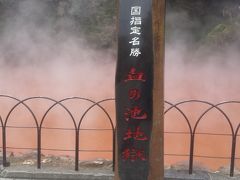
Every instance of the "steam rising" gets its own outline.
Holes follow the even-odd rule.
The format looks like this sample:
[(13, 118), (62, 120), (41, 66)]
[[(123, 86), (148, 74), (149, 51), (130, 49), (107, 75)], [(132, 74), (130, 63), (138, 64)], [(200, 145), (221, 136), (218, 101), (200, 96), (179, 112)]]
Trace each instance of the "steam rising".
[[(240, 10), (237, 10), (235, 19), (228, 17), (227, 21), (223, 10), (221, 21), (213, 21), (210, 16), (195, 18), (183, 10), (173, 11), (169, 8), (166, 21), (167, 27), (166, 62), (166, 68), (165, 69), (166, 75), (165, 86), (166, 84), (165, 93), (166, 99), (176, 101), (184, 99), (197, 99), (208, 100), (212, 102), (218, 102), (226, 100), (239, 99), (239, 94), (240, 82), (238, 81), (239, 73), (239, 61), (240, 53), (239, 48), (240, 36), (239, 32), (234, 32), (239, 28), (239, 24)], [(223, 1), (226, 8), (220, 7), (226, 9), (234, 3), (231, 2)], [(204, 19), (204, 22), (199, 21), (200, 18)], [(224, 30), (220, 30), (220, 27), (225, 28)], [(237, 6), (236, 2), (234, 5)], [(207, 31), (204, 29), (208, 28)]]
[[(0, 94), (7, 94), (22, 99), (33, 96), (45, 96), (53, 98), (57, 100), (72, 96), (85, 97), (96, 101), (114, 96), (114, 75), (115, 67), (114, 54), (112, 49), (102, 49), (89, 43), (76, 22), (72, 20), (70, 12), (74, 11), (67, 1), (35, 0), (22, 0), (15, 2), (6, 9), (5, 16), (0, 34)], [(74, 131), (43, 130), (42, 141), (43, 148), (49, 149), (74, 149)], [(110, 149), (111, 143), (104, 142), (112, 142), (111, 132), (101, 132), (85, 131), (80, 133), (81, 138), (80, 147), (84, 149)], [(8, 128), (7, 145), (11, 147), (25, 147), (36, 148), (36, 129), (14, 129)], [(45, 127), (60, 128), (74, 128), (73, 123), (62, 109), (57, 108), (49, 114), (46, 120)], [(32, 118), (24, 108), (19, 107), (12, 115), (7, 126), (19, 126), (36, 127)], [(86, 116), (87, 122), (83, 121), (83, 128), (109, 128), (105, 115), (99, 110), (93, 110), (90, 114)], [(28, 102), (40, 122), (43, 115), (52, 103), (40, 100), (36, 101)], [(67, 105), (78, 121), (82, 114), (91, 104), (71, 101)], [(1, 109), (1, 117), (5, 118), (10, 109), (15, 103), (3, 98), (0, 105)], [(110, 153), (80, 153), (81, 159), (87, 158), (93, 159), (99, 157), (111, 158)], [(43, 151), (44, 154), (66, 154), (62, 152)], [(82, 6), (82, 1), (73, 1), (74, 5)], [(57, 10), (51, 7), (57, 2)], [(113, 106), (108, 111), (113, 115)], [(94, 143), (88, 139), (94, 139), (98, 141)], [(67, 154), (74, 155), (70, 150)], [(95, 38), (95, 42), (100, 41)]]
[[(50, 1), (24, 0), (16, 3), (15, 12), (9, 12), (11, 16), (6, 18), (3, 31), (0, 36), (1, 40), (0, 47), (0, 64), (1, 70), (0, 75), (1, 79), (0, 83), (1, 89), (1, 94), (10, 94), (19, 97), (24, 97), (40, 95), (61, 97), (72, 96), (84, 96), (97, 98), (100, 97), (113, 97), (113, 82), (114, 69), (113, 54), (110, 50), (97, 50), (92, 48), (81, 33), (76, 31), (76, 23), (69, 18), (65, 11), (67, 5), (61, 1), (56, 12), (52, 12), (51, 6), (49, 7)], [(98, 91), (94, 91), (97, 87)]]
[[(204, 15), (207, 17), (199, 17), (198, 20), (185, 11), (181, 10), (168, 11), (166, 20), (167, 28), (167, 36), (165, 68), (165, 99), (171, 102), (177, 102), (192, 99), (204, 100), (214, 103), (218, 103), (224, 101), (239, 100), (240, 83), (239, 81), (240, 33), (235, 31), (239, 28), (239, 23), (240, 11), (235, 8), (235, 16), (231, 16), (232, 12), (229, 10), (229, 17), (226, 17), (225, 10), (234, 5), (229, 1), (225, 1), (224, 6), (219, 8), (220, 13), (223, 8), (221, 21), (214, 21), (210, 15)], [(227, 136), (217, 136), (197, 135), (195, 143), (195, 148), (194, 155), (211, 156), (226, 157), (230, 157), (231, 151), (231, 139)], [(215, 110), (207, 115), (199, 125), (197, 132), (214, 133), (231, 133), (229, 126), (224, 117)], [(180, 134), (180, 135), (165, 134), (165, 152), (172, 154), (189, 154), (189, 135)], [(165, 131), (172, 132), (190, 132), (184, 119), (177, 112), (172, 112), (165, 116)], [(180, 107), (190, 119), (192, 128), (201, 114), (208, 107), (194, 103)], [(209, 168), (216, 169), (220, 166), (228, 166), (230, 161), (221, 159), (195, 158), (194, 162), (196, 166), (206, 166)], [(231, 105), (226, 107), (222, 107), (230, 117), (235, 128), (236, 128), (239, 122), (239, 105)], [(173, 164), (177, 162), (188, 165), (188, 160), (186, 157), (166, 156), (165, 161), (166, 164)], [(239, 162), (235, 165), (239, 168)], [(200, 22), (200, 18), (205, 19)]]

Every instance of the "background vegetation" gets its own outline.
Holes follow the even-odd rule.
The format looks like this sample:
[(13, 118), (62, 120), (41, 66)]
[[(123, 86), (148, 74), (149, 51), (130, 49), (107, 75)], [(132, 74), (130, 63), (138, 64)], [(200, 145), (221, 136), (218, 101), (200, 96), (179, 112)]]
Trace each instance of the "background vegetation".
[[(215, 46), (224, 46), (230, 43), (239, 43), (240, 13), (240, 6), (238, 0), (167, 0), (167, 38), (167, 42), (171, 42), (176, 38), (181, 37), (186, 38), (189, 42), (193, 42), (196, 46), (208, 44)], [(41, 18), (31, 19), (31, 17), (26, 17), (30, 20), (35, 20), (36, 23), (41, 24), (48, 24), (55, 34), (60, 34), (63, 32), (67, 32), (76, 35), (76, 39), (80, 35), (84, 35), (88, 41), (94, 46), (100, 48), (110, 48), (113, 46), (116, 39), (116, 5), (114, 0), (41, 0), (47, 3), (47, 11)], [(4, 36), (3, 32), (6, 24), (15, 19), (19, 12), (19, 4), (27, 0), (0, 0), (0, 36)], [(59, 23), (64, 20), (69, 21), (68, 25)]]

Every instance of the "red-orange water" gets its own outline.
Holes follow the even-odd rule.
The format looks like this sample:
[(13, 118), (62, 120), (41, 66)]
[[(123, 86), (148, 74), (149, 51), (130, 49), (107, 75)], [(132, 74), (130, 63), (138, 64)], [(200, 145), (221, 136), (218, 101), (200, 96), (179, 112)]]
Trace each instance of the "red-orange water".
[[(101, 52), (91, 49), (79, 34), (74, 35), (70, 29), (77, 29), (69, 18), (60, 18), (55, 24), (51, 22), (40, 25), (35, 21), (46, 17), (47, 5), (40, 1), (22, 1), (12, 17), (6, 18), (6, 22), (3, 26), (0, 47), (0, 94), (6, 94), (22, 99), (33, 96), (46, 96), (59, 100), (63, 98), (75, 96), (86, 97), (96, 101), (114, 96), (115, 58), (108, 52)], [(239, 76), (239, 47), (224, 48), (224, 52), (219, 54), (213, 50), (207, 55), (201, 52), (189, 52), (188, 43), (188, 32), (178, 32), (170, 36), (177, 40), (166, 47), (165, 86), (165, 99), (173, 103), (189, 99), (200, 99), (215, 103), (227, 100), (239, 100), (240, 85)], [(165, 154), (189, 154), (189, 135), (181, 134), (170, 134), (166, 132), (189, 132), (186, 124), (181, 115), (175, 111), (170, 111), (165, 117)], [(194, 155), (230, 157), (231, 136), (196, 135)], [(63, 149), (74, 150), (75, 140), (73, 130), (54, 130), (42, 129), (42, 149)], [(89, 131), (85, 130), (80, 132), (80, 149), (93, 149), (112, 150), (112, 131)], [(19, 129), (7, 128), (7, 147), (36, 147), (36, 129)], [(196, 132), (219, 133), (230, 133), (229, 127), (222, 115), (214, 109), (204, 117)], [(59, 105), (49, 113), (44, 123), (44, 127), (55, 128), (74, 128), (73, 124), (68, 114)], [(111, 128), (106, 115), (97, 108), (93, 108), (84, 120), (81, 128)], [(21, 106), (12, 113), (9, 119), (8, 126), (35, 126), (33, 119), (26, 109)], [(200, 114), (207, 106), (194, 103), (181, 106), (188, 116), (193, 126)], [(174, 13), (168, 12), (167, 20), (171, 23), (186, 23), (191, 27), (199, 28), (198, 22), (192, 23), (186, 13)], [(195, 158), (193, 163), (215, 169), (221, 166), (229, 165), (229, 160), (224, 160), (204, 158)], [(67, 101), (66, 105), (78, 121), (85, 109), (91, 104), (80, 101)], [(37, 100), (26, 102), (35, 112), (40, 122), (42, 116), (52, 102)], [(3, 120), (15, 102), (0, 97), (0, 114)], [(239, 121), (239, 106), (233, 105), (224, 108), (230, 115), (235, 128)], [(81, 152), (80, 159), (92, 159), (101, 157), (111, 159), (111, 153)], [(166, 156), (165, 161), (166, 165), (180, 163), (188, 163), (188, 157)], [(113, 120), (115, 116), (114, 103), (110, 102), (103, 104), (107, 109)], [(42, 151), (46, 154), (67, 154), (74, 155), (74, 151)], [(240, 152), (238, 139), (236, 154), (238, 158)], [(8, 151), (21, 152), (29, 152), (22, 150), (7, 149)], [(237, 159), (237, 167), (240, 163)], [(92, 37), (93, 39), (103, 37)]]
[[(0, 94), (7, 94), (22, 99), (33, 96), (47, 96), (59, 100), (66, 97), (71, 97), (75, 96), (86, 97), (96, 101), (111, 97), (114, 97), (114, 81), (115, 65), (112, 60), (114, 57), (96, 53), (95, 56), (106, 60), (104, 64), (91, 59), (91, 57), (89, 62), (85, 60), (74, 64), (69, 64), (62, 61), (51, 64), (45, 64), (38, 66), (5, 67), (0, 73), (1, 77), (0, 85), (1, 87)], [(215, 103), (226, 100), (238, 100), (238, 95), (240, 84), (238, 80), (238, 70), (234, 64), (229, 64), (224, 67), (214, 63), (202, 64), (202, 66), (186, 65), (180, 60), (173, 61), (173, 59), (181, 56), (170, 54), (167, 50), (166, 66), (165, 99), (173, 103), (188, 99), (200, 99)], [(172, 134), (167, 132), (189, 132), (187, 125), (182, 116), (177, 112), (173, 110), (165, 115), (165, 155), (165, 164), (168, 165), (178, 163), (188, 164), (188, 156), (169, 156), (169, 154), (189, 154), (189, 135), (185, 134)], [(111, 158), (112, 142), (112, 130), (101, 131), (84, 130), (80, 132), (80, 149), (85, 150), (108, 150), (111, 152), (80, 152), (80, 159)], [(195, 149), (194, 154), (199, 156), (222, 157), (230, 157), (231, 151), (231, 136), (201, 135), (196, 135), (195, 142)], [(42, 134), (42, 149), (61, 149), (74, 150), (75, 144), (75, 133), (71, 130), (55, 130), (43, 129)], [(214, 110), (206, 115), (198, 126), (197, 132), (204, 133), (230, 134), (230, 128), (223, 116), (218, 111)], [(36, 129), (19, 129), (7, 128), (7, 146), (20, 148), (29, 147), (36, 148)], [(71, 118), (61, 107), (58, 106), (49, 113), (44, 122), (43, 127), (56, 128), (74, 128)], [(105, 114), (98, 108), (95, 108), (88, 113), (83, 122), (82, 128), (91, 129), (111, 129), (109, 121)], [(12, 113), (9, 119), (8, 126), (35, 126), (33, 119), (28, 111), (21, 106)], [(200, 114), (209, 106), (195, 103), (180, 106), (189, 118), (193, 127)], [(194, 164), (200, 166), (205, 166), (212, 169), (216, 169), (220, 167), (229, 165), (230, 159), (203, 158), (195, 157)], [(65, 103), (78, 122), (85, 109), (86, 109), (92, 104), (81, 101), (76, 101), (72, 100)], [(32, 108), (38, 119), (40, 121), (47, 108), (51, 106), (51, 102), (43, 100), (33, 100), (26, 103)], [(221, 106), (231, 118), (234, 128), (239, 122), (239, 105)], [(5, 98), (0, 98), (1, 117), (5, 117), (10, 108), (14, 105), (15, 101), (10, 101)], [(111, 101), (103, 104), (115, 122), (115, 112), (114, 101)], [(44, 154), (70, 155), (74, 155), (74, 151), (55, 151), (43, 150)], [(8, 149), (8, 151), (21, 152), (28, 152), (32, 150), (20, 150)], [(236, 148), (236, 156), (239, 157), (239, 148)], [(240, 163), (237, 159), (236, 166), (240, 167)]]

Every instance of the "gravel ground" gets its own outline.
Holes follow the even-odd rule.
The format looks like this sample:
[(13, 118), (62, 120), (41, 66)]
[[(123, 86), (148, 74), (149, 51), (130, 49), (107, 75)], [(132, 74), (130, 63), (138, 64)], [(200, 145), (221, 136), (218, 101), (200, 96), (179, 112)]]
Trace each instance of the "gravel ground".
[[(52, 156), (42, 156), (42, 168), (37, 170), (36, 165), (36, 153), (34, 152), (32, 153), (26, 154), (16, 157), (12, 154), (9, 155), (8, 160), (11, 164), (11, 166), (6, 168), (1, 167), (0, 176), (0, 180), (4, 179), (4, 180), (45, 179), (54, 179), (61, 180), (59, 179), (74, 180), (76, 179), (81, 180), (113, 180), (112, 162), (108, 160), (99, 159), (91, 161), (83, 161), (79, 163), (79, 167), (80, 167), (78, 172), (74, 171), (74, 158), (67, 156), (60, 157)], [(165, 172), (165, 180), (240, 180), (240, 172), (236, 170), (234, 177), (229, 177), (229, 168), (220, 168), (219, 171), (213, 172), (209, 172), (205, 169), (201, 168), (195, 168), (196, 171), (191, 175), (188, 174), (187, 167), (183, 165), (174, 165), (176, 166), (166, 167)]]

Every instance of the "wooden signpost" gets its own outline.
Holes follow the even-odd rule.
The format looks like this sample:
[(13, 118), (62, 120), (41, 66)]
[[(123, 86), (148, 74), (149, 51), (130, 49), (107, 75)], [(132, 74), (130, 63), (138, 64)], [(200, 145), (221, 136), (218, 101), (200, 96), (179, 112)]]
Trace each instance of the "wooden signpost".
[(118, 0), (118, 14), (119, 19), (118, 28), (118, 57), (116, 77), (116, 117), (117, 121), (116, 132), (116, 153), (115, 176), (115, 180), (163, 180), (164, 175), (163, 150), (163, 133), (164, 87), (164, 31), (165, 9), (165, 0)]

